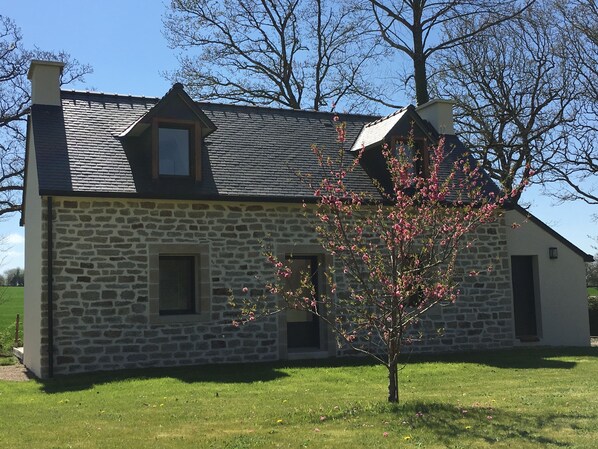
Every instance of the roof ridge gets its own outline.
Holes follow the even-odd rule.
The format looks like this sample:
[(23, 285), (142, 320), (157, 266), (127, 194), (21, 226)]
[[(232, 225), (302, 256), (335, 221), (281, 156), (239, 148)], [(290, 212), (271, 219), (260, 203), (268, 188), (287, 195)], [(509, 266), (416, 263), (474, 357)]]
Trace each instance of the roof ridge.
[(409, 106), (405, 106), (391, 113), (386, 116), (380, 117), (376, 120), (366, 124), (364, 127), (370, 127), (389, 119), (403, 112), (409, 108)]
[(273, 106), (232, 103), (223, 103), (207, 101), (202, 101), (194, 100), (198, 105), (204, 104), (209, 105), (226, 106), (253, 109), (263, 109), (273, 111), (277, 111), (301, 113), (320, 115), (324, 114), (327, 115), (346, 115), (356, 117), (379, 118), (380, 115), (360, 113), (344, 113), (336, 111), (318, 111), (307, 109), (286, 108)]
[[(273, 111), (278, 111), (310, 114), (317, 115), (335, 115), (370, 118), (377, 121), (384, 119), (379, 116), (381, 115), (360, 113), (340, 113), (336, 111), (318, 111), (303, 109), (297, 109), (260, 105), (250, 105), (234, 103), (223, 103), (217, 102), (192, 100), (200, 107), (203, 105), (211, 105), (231, 107), (235, 108), (258, 109)], [(61, 89), (61, 92), (67, 93), (78, 94), (91, 95), (95, 96), (132, 99), (141, 100), (152, 100), (159, 101), (164, 97), (143, 96), (130, 94), (111, 93), (89, 90), (67, 89)], [(170, 88), (169, 92), (174, 88)]]
[(81, 94), (106, 97), (125, 98), (144, 100), (154, 100), (158, 101), (162, 97), (144, 96), (129, 94), (124, 94), (103, 92), (90, 90), (70, 89), (61, 89), (61, 93)]

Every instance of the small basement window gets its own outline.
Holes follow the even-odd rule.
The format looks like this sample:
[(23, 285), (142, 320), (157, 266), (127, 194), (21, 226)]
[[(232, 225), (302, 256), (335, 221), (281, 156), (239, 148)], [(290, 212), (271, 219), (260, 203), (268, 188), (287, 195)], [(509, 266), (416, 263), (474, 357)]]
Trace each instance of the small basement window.
[(191, 137), (190, 128), (177, 128), (160, 126), (158, 132), (158, 153), (159, 175), (174, 176), (190, 176), (191, 172), (190, 169), (192, 165)]

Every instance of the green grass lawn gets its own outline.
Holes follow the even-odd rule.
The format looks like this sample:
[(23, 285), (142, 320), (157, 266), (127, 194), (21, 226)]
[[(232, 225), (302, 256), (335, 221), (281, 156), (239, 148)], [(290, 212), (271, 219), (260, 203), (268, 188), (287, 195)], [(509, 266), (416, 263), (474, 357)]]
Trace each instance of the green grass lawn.
[(401, 405), (393, 406), (385, 403), (386, 377), (385, 368), (363, 362), (284, 363), (181, 368), (84, 375), (22, 383), (0, 382), (0, 447), (21, 448), (296, 448), (536, 448), (564, 447), (595, 448), (598, 438), (598, 348), (570, 350), (518, 350), (447, 356), (440, 358), (413, 358), (401, 372)]
[(588, 296), (598, 296), (598, 287), (589, 287), (587, 288), (588, 294)]
[(20, 341), (22, 341), (23, 329), (24, 290), (23, 287), (0, 287), (0, 365), (15, 364), (16, 360), (11, 354), (15, 338), (15, 320), (18, 313), (20, 317), (19, 332)]
[(23, 299), (24, 301), (23, 287), (0, 287), (0, 329), (5, 329), (10, 326), (15, 324), (15, 320), (16, 314), (19, 314), (22, 320), (23, 314)]

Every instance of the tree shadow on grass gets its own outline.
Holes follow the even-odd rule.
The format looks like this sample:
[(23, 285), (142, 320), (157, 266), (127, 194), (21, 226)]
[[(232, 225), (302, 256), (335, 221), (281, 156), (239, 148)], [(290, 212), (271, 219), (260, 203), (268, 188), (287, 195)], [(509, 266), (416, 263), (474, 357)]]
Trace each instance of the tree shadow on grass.
[(186, 383), (241, 383), (266, 382), (288, 377), (278, 366), (272, 363), (256, 363), (252, 364), (197, 365), (192, 366), (136, 369), (127, 370), (107, 371), (90, 374), (77, 374), (66, 376), (58, 376), (54, 378), (39, 380), (42, 391), (49, 393), (60, 393), (70, 391), (79, 391), (89, 389), (99, 385), (123, 381), (161, 379), (170, 378), (179, 380)]
[(448, 353), (436, 355), (403, 354), (402, 363), (468, 363), (491, 366), (496, 368), (513, 369), (572, 369), (578, 364), (574, 361), (556, 360), (564, 357), (598, 357), (598, 348), (518, 348), (514, 349), (494, 350), (460, 353)]
[[(255, 382), (268, 382), (290, 376), (284, 370), (288, 368), (329, 368), (355, 366), (374, 366), (378, 364), (368, 357), (347, 357), (327, 359), (249, 363), (241, 364), (201, 365), (179, 367), (149, 368), (60, 376), (51, 379), (39, 380), (43, 392), (56, 393), (89, 389), (97, 385), (128, 380), (141, 380), (161, 378), (173, 378), (188, 383), (206, 382), (247, 384)], [(547, 368), (570, 369), (576, 367), (576, 362), (552, 359), (558, 357), (573, 356), (598, 357), (598, 348), (571, 348), (563, 349), (527, 348), (525, 349), (499, 350), (467, 353), (454, 353), (435, 355), (417, 355), (403, 354), (402, 363), (412, 364), (417, 363), (472, 363), (510, 369), (540, 369)]]
[(86, 390), (98, 385), (116, 382), (134, 380), (146, 380), (164, 378), (172, 378), (187, 383), (212, 382), (216, 383), (247, 384), (258, 382), (267, 382), (289, 377), (284, 370), (290, 368), (327, 368), (357, 366), (374, 366), (378, 364), (371, 359), (364, 357), (353, 357), (351, 358), (339, 358), (308, 360), (264, 362), (229, 364), (196, 365), (176, 367), (144, 368), (127, 370), (105, 371), (94, 373), (75, 374), (66, 376), (59, 376), (49, 379), (38, 379), (42, 390), (47, 393), (57, 393)]
[(560, 447), (569, 447), (571, 443), (559, 438), (546, 435), (547, 431), (552, 431), (563, 422), (571, 424), (583, 419), (595, 419), (597, 416), (565, 415), (521, 415), (490, 406), (477, 405), (469, 407), (460, 407), (443, 403), (409, 402), (402, 405), (386, 405), (397, 418), (397, 427), (403, 432), (407, 430), (411, 431), (422, 430), (427, 434), (433, 434), (435, 440), (447, 446), (451, 447), (460, 441), (470, 442), (474, 440), (484, 441), (489, 444), (511, 441), (514, 448), (521, 442), (537, 444), (541, 447), (548, 445)]

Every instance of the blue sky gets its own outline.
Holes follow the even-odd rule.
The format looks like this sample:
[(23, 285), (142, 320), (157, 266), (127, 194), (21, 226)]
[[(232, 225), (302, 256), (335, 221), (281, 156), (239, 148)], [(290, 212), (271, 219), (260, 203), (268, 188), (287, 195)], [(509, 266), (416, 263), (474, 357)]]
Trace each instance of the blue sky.
[[(162, 16), (165, 10), (164, 3), (158, 0), (105, 0), (92, 2), (77, 0), (22, 0), (3, 3), (0, 13), (13, 19), (21, 29), (26, 46), (55, 51), (64, 50), (80, 61), (93, 65), (94, 73), (86, 78), (85, 83), (71, 86), (77, 89), (88, 89), (113, 93), (161, 96), (170, 88), (169, 82), (162, 76), (163, 72), (176, 68), (177, 63), (173, 49), (169, 49), (162, 33)], [(597, 251), (598, 223), (591, 218), (598, 213), (598, 207), (578, 202), (557, 205), (550, 197), (540, 195), (540, 188), (531, 188), (524, 194), (523, 201), (530, 204), (531, 212), (562, 235), (585, 251), (593, 254)], [(23, 229), (18, 226), (19, 216), (14, 216), (0, 221), (0, 235), (5, 236), (6, 257), (0, 267), (0, 271), (24, 265)]]

